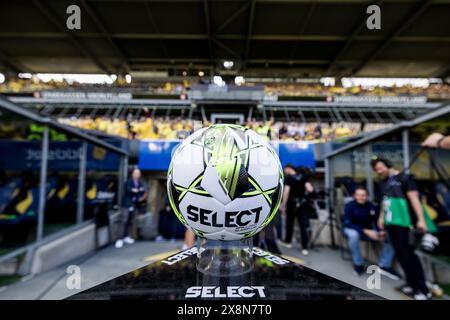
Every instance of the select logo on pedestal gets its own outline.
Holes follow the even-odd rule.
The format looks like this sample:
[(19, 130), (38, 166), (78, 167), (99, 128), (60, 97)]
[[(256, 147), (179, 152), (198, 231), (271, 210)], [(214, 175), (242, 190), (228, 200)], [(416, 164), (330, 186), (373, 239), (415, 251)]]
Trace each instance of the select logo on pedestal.
[(264, 286), (229, 286), (224, 288), (213, 286), (194, 286), (188, 288), (185, 295), (185, 298), (259, 298), (266, 298)]

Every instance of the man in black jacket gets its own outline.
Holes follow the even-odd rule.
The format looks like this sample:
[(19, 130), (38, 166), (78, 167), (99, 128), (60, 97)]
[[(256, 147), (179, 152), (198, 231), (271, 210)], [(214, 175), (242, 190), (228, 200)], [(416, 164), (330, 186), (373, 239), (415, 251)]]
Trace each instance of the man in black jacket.
[(283, 196), (281, 206), (280, 208), (282, 213), (286, 218), (286, 230), (285, 241), (280, 243), (287, 248), (292, 248), (292, 239), (294, 227), (294, 223), (296, 219), (299, 221), (302, 246), (302, 255), (309, 255), (308, 248), (309, 237), (308, 234), (309, 222), (307, 202), (307, 196), (314, 192), (314, 188), (310, 182), (307, 175), (303, 174), (298, 174), (297, 170), (290, 163), (284, 167), (285, 179), (285, 183)]
[(346, 204), (344, 218), (344, 234), (348, 242), (349, 247), (352, 253), (352, 258), (354, 266), (354, 271), (357, 275), (361, 275), (364, 271), (363, 260), (360, 249), (360, 240), (366, 241), (383, 242), (383, 247), (379, 257), (378, 263), (381, 273), (395, 280), (400, 278), (398, 274), (391, 268), (393, 259), (395, 254), (392, 246), (390, 242), (386, 240), (385, 231), (381, 230), (377, 227), (377, 223), (379, 215), (379, 210), (377, 206), (368, 200), (367, 190), (361, 187), (357, 187), (354, 192), (354, 200)]
[(145, 210), (145, 203), (147, 199), (148, 192), (146, 184), (141, 180), (141, 171), (137, 168), (132, 171), (132, 178), (127, 182), (125, 191), (124, 204), (124, 208), (123, 212), (125, 217), (125, 221), (122, 239), (117, 240), (115, 244), (116, 248), (121, 248), (124, 243), (129, 244), (133, 244), (134, 240), (129, 234), (129, 230), (134, 220), (136, 213), (144, 213), (141, 211)]

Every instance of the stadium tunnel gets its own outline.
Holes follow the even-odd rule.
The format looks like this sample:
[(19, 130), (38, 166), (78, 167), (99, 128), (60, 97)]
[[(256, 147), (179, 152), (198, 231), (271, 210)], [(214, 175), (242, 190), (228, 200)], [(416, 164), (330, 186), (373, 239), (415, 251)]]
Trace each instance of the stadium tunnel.
[(1, 234), (0, 243), (1, 251), (0, 262), (8, 262), (2, 265), (3, 273), (13, 273), (25, 274), (42, 272), (85, 254), (109, 243), (114, 235), (114, 229), (119, 220), (119, 208), (122, 200), (123, 186), (127, 171), (128, 151), (115, 141), (108, 142), (73, 128), (58, 123), (17, 105), (0, 96), (1, 129), (0, 148), (2, 153), (0, 180), (0, 224)]
[(325, 154), (325, 185), (328, 196), (327, 203), (327, 210), (330, 214), (327, 218), (328, 230), (332, 235), (341, 251), (341, 256), (348, 259), (348, 248), (342, 232), (343, 228), (344, 210), (345, 204), (352, 200), (353, 193), (358, 186), (368, 189), (369, 199), (381, 204), (380, 180), (373, 171), (370, 162), (375, 157), (381, 157), (389, 160), (394, 167), (407, 172), (415, 176), (424, 209), (437, 228), (436, 234), (439, 240), (439, 247), (426, 250), (418, 250), (418, 255), (426, 267), (427, 279), (447, 284), (449, 280), (448, 267), (445, 256), (450, 252), (450, 191), (449, 179), (447, 171), (450, 166), (450, 154), (447, 150), (423, 148), (421, 144), (430, 133), (438, 131), (450, 135), (450, 129), (448, 122), (450, 115), (450, 104), (444, 102), (441, 106), (430, 112), (411, 120), (402, 122), (390, 128), (377, 132)]

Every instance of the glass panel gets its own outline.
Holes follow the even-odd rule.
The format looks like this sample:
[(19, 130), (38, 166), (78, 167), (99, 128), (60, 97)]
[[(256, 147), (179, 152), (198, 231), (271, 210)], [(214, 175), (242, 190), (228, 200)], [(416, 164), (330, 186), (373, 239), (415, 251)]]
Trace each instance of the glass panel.
[(79, 165), (81, 153), (81, 141), (50, 127), (49, 132), (49, 137), (48, 170), (46, 188), (46, 199), (44, 223), (44, 236), (63, 230), (68, 227), (73, 226), (76, 222), (77, 199), (78, 189)]
[(41, 142), (43, 127), (37, 126), (27, 119), (4, 110), (0, 109), (0, 255), (6, 253), (30, 243), (36, 240), (37, 217), (39, 205), (39, 181), (41, 164), (40, 160), (42, 144)]
[(420, 151), (422, 152), (412, 166), (411, 171), (418, 179), (432, 181), (438, 181), (439, 177), (433, 168), (432, 164), (432, 160), (434, 160), (444, 168), (450, 168), (450, 151), (441, 149), (431, 150), (421, 150), (421, 144), (427, 137), (427, 136), (433, 132), (437, 132), (446, 135), (450, 135), (450, 125), (448, 120), (450, 116), (449, 114), (433, 120), (425, 122), (413, 128), (410, 132), (410, 146), (412, 155)]
[(98, 221), (105, 217), (112, 209), (118, 205), (118, 191), (119, 177), (120, 155), (95, 145), (87, 143), (86, 154), (86, 175), (85, 194), (83, 220), (87, 220), (95, 218)]
[(331, 165), (331, 170), (335, 189), (340, 187), (345, 197), (351, 197), (352, 194), (356, 187), (361, 186), (366, 187), (367, 171), (366, 167), (367, 153), (364, 147), (360, 147), (350, 151), (340, 154), (333, 158)]
[[(434, 221), (439, 230), (438, 235), (441, 242), (441, 248), (449, 248), (445, 239), (449, 239), (450, 229), (450, 189), (448, 185), (450, 182), (450, 150), (438, 149), (428, 149), (422, 151), (417, 159), (411, 167), (411, 172), (416, 176), (418, 185), (422, 200), (425, 205), (430, 218)], [(410, 137), (411, 145), (416, 153), (420, 148), (421, 142), (425, 140), (427, 136), (434, 132), (440, 133), (445, 136), (450, 135), (449, 113), (439, 118), (421, 124), (417, 126), (410, 131)], [(436, 253), (439, 255), (444, 254), (448, 256), (450, 252), (441, 249)]]
[[(33, 122), (2, 109), (0, 117), (0, 192), (0, 255), (12, 251), (36, 240), (39, 203), (40, 172), (41, 168), (43, 127)], [(83, 142), (58, 130), (49, 128), (48, 167), (46, 181), (43, 234), (44, 237), (63, 230), (77, 223), (78, 192), (80, 180), (80, 166), (83, 150)], [(86, 143), (86, 164), (85, 197), (84, 206), (81, 211), (81, 221), (92, 219), (100, 212), (106, 212), (118, 204), (118, 177), (120, 162), (120, 155), (88, 143)]]

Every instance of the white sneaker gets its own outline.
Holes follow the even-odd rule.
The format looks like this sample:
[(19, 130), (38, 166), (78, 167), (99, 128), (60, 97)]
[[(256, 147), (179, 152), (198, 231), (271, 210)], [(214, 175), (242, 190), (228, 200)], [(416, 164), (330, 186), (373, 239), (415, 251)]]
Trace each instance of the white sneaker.
[(292, 243), (287, 243), (283, 241), (280, 241), (280, 245), (281, 245), (287, 248), (292, 248), (292, 246), (293, 248)]
[(134, 239), (128, 236), (124, 238), (123, 241), (127, 244), (132, 244), (136, 241)]
[(428, 282), (426, 283), (429, 290), (432, 295), (433, 296), (441, 298), (444, 294), (443, 290), (439, 285), (435, 284), (433, 284)]
[(164, 236), (159, 235), (155, 238), (156, 243), (157, 242), (163, 242), (167, 240), (163, 237)]
[(309, 255), (309, 251), (305, 249), (304, 249), (301, 251), (302, 255), (306, 256)]
[(420, 292), (415, 294), (414, 295), (414, 300), (427, 300), (431, 299), (432, 296), (431, 293), (425, 294)]
[(118, 248), (122, 248), (123, 246), (123, 240), (120, 239), (115, 242), (115, 247)]
[(405, 285), (399, 288), (399, 290), (403, 293), (407, 295), (412, 295), (414, 292), (413, 288), (407, 285)]

